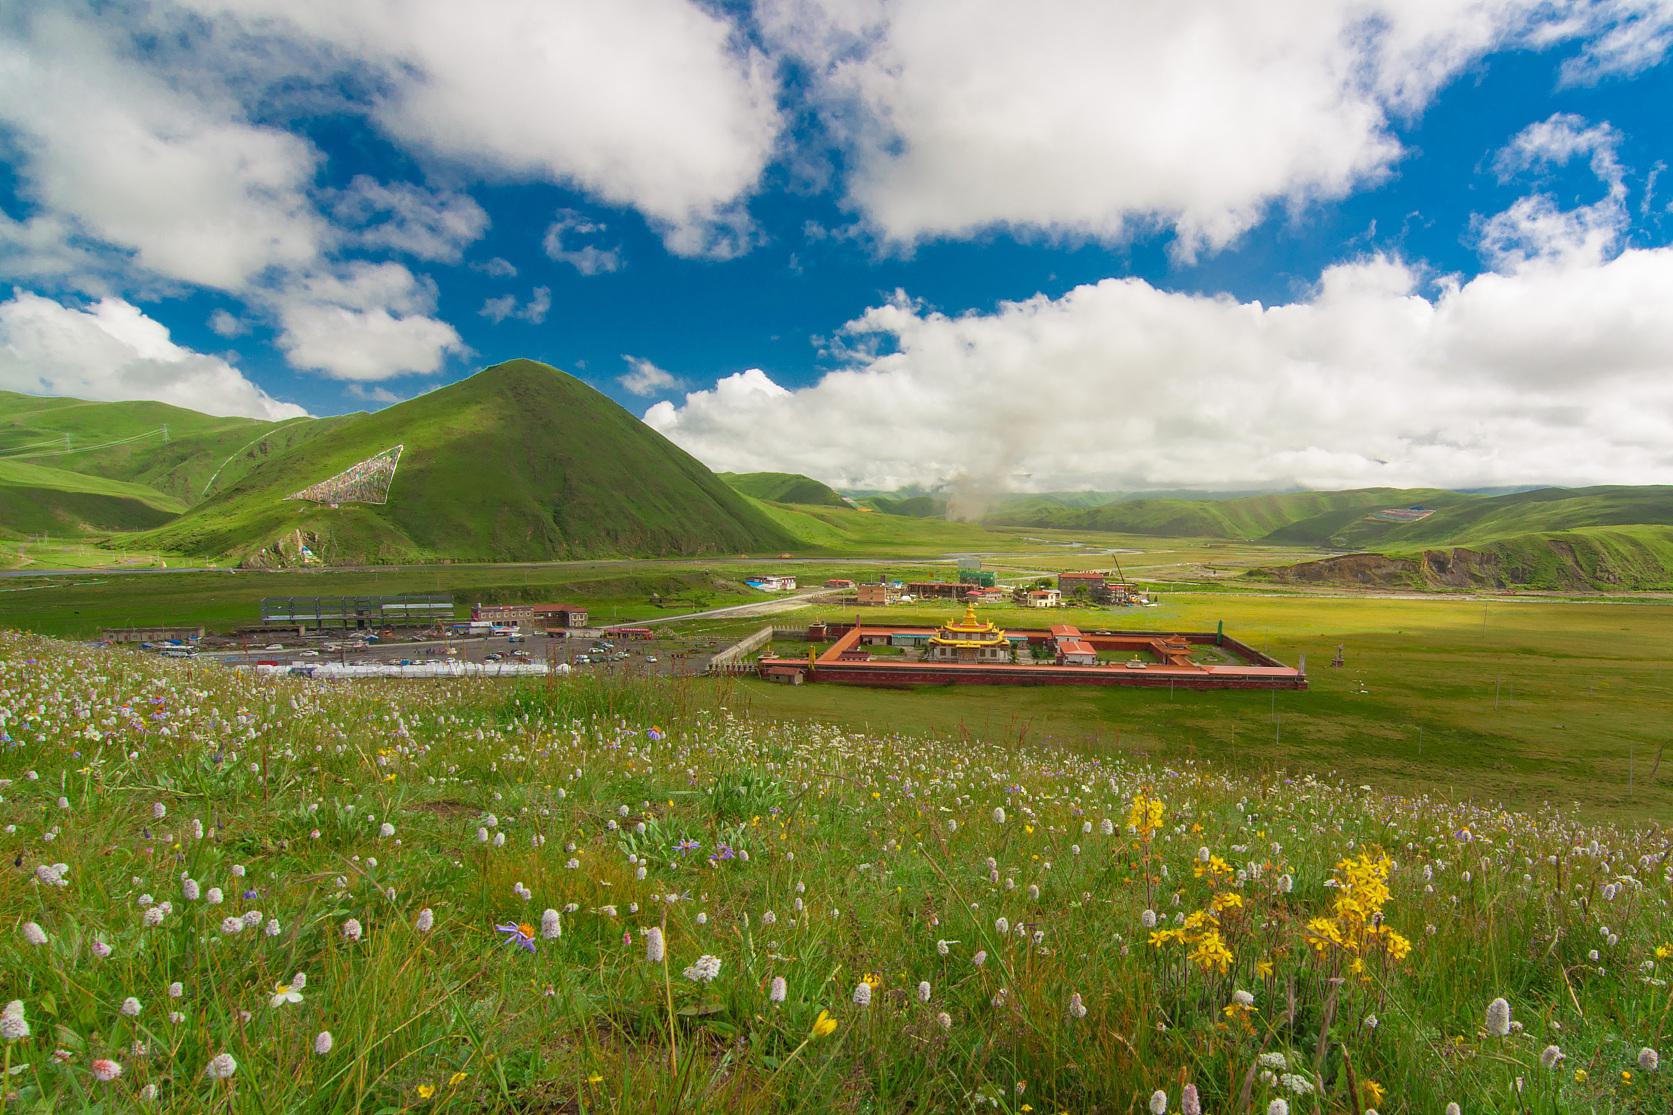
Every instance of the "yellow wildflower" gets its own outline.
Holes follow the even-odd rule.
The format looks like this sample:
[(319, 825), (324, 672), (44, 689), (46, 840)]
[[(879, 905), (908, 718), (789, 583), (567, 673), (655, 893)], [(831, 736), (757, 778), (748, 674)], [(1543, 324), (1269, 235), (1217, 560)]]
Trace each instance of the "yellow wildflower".
[(828, 1036), (836, 1030), (838, 1022), (827, 1013), (829, 1012), (822, 1009), (811, 1028), (810, 1037), (823, 1037)]

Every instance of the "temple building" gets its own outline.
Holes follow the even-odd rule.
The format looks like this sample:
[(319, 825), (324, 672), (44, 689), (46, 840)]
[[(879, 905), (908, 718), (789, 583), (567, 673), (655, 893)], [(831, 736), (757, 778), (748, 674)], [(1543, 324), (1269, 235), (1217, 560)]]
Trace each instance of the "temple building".
[(968, 605), (963, 619), (944, 624), (927, 641), (925, 660), (931, 662), (983, 663), (1009, 663), (1012, 659), (1012, 650), (1005, 632), (991, 623), (978, 620), (973, 605)]

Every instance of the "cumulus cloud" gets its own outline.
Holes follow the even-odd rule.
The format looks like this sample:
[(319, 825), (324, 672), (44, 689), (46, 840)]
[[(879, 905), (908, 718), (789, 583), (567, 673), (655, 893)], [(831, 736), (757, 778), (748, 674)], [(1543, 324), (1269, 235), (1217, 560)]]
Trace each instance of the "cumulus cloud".
[(238, 25), (252, 36), (303, 40), (327, 46), (356, 77), (371, 74), (377, 87), (368, 111), (389, 136), (413, 150), (504, 176), (556, 182), (583, 190), (605, 202), (635, 208), (663, 232), (673, 250), (692, 255), (727, 249), (728, 234), (772, 155), (780, 123), (773, 66), (723, 13), (692, 0), (553, 0), (539, 5), (503, 0), (464, 5), (448, 0), (373, 0), (349, 5), (329, 0), (187, 0), (192, 9)]
[(624, 354), (623, 358), (631, 370), (618, 378), (617, 382), (623, 389), (636, 396), (647, 397), (663, 393), (678, 386), (679, 380), (671, 374), (645, 358)]
[(459, 262), (464, 248), (481, 237), (489, 225), (488, 215), (469, 195), (429, 190), (411, 183), (381, 183), (366, 175), (358, 175), (334, 199), (334, 213), (340, 221), (356, 230), (354, 240), (363, 246), (386, 248), (430, 261)]
[(1305, 298), (1281, 306), (1165, 291), (1137, 279), (1113, 279), (962, 316), (937, 314), (901, 296), (864, 313), (844, 329), (859, 355), (809, 387), (791, 390), (753, 369), (647, 410), (644, 420), (718, 470), (789, 469), (846, 485), (883, 488), (951, 481), (1003, 489), (1420, 485), (1673, 481), (1673, 315), (1645, 311), (1673, 300), (1673, 249), (1627, 251), (1607, 260), (1572, 253), (1528, 261), (1515, 271), (1431, 284), (1415, 265), (1380, 256), (1332, 267)]
[(1023, 6), (1001, 0), (760, 0), (757, 11), (769, 43), (803, 66), (829, 133), (847, 153), (849, 200), (884, 240), (901, 244), (1001, 227), (1115, 239), (1139, 229), (1172, 228), (1180, 255), (1224, 247), (1264, 217), (1273, 205), (1337, 198), (1386, 174), (1403, 153), (1393, 123), (1418, 113), (1461, 68), (1496, 48), (1529, 42), (1537, 31), (1546, 43), (1603, 34), (1603, 27), (1567, 14), (1588, 4), (1519, 0), (1476, 0), (1415, 4), (1400, 0), (1280, 0), (1264, 4), (1180, 5), (1166, 1), (1049, 0)]
[(549, 259), (575, 267), (581, 274), (588, 276), (618, 271), (623, 265), (619, 246), (604, 247), (597, 242), (608, 230), (608, 226), (571, 209), (564, 209), (559, 211), (544, 235), (543, 248)]
[(74, 229), (131, 253), (136, 263), (157, 275), (213, 288), (238, 289), (269, 266), (303, 265), (315, 260), (330, 232), (305, 196), (315, 174), (316, 152), (306, 140), (281, 130), (248, 122), (241, 108), (217, 89), (184, 90), (147, 67), (102, 23), (43, 6), (24, 5), (0, 17), (0, 127), (9, 130), (22, 157), (19, 174), (24, 192)]
[(435, 287), (398, 264), (355, 262), (306, 274), (272, 296), (280, 328), (278, 343), (292, 364), (340, 379), (366, 381), (438, 371), (447, 355), (466, 350), (454, 327), (429, 315), (435, 304)]
[(216, 415), (235, 415), (277, 420), (305, 415), (303, 408), (273, 399), (226, 361), (179, 346), (171, 340), (167, 328), (130, 303), (116, 298), (101, 299), (83, 310), (32, 293), (15, 292), (10, 300), (0, 303), (0, 388), (34, 394), (61, 395), (101, 401), (156, 400)]

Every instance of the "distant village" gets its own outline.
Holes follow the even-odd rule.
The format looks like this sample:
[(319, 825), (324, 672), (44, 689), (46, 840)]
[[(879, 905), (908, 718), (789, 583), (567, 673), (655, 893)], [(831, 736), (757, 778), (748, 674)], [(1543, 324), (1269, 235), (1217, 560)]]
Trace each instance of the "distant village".
[[(998, 584), (996, 572), (973, 568), (961, 568), (957, 580), (909, 581), (882, 579), (876, 582), (858, 582), (852, 579), (836, 578), (824, 580), (822, 589), (853, 594), (853, 603), (866, 607), (891, 606), (930, 600), (946, 600), (985, 605), (1011, 604), (1039, 609), (1074, 605), (1131, 606), (1150, 606), (1150, 595), (1106, 573), (1091, 571), (1062, 572), (1056, 575), (1054, 588), (1048, 578), (1007, 586)], [(757, 575), (744, 579), (747, 586), (769, 593), (793, 592), (799, 588), (796, 577), (785, 575)]]
[[(791, 685), (826, 682), (895, 687), (938, 684), (1127, 685), (1199, 688), (1306, 688), (1305, 662), (1293, 669), (1224, 633), (1093, 629), (1052, 621), (1008, 631), (977, 614), (978, 607), (1003, 606), (1031, 609), (1153, 608), (1158, 602), (1116, 572), (1068, 571), (1000, 585), (997, 573), (966, 558), (954, 579), (923, 580), (830, 578), (803, 590), (794, 574), (766, 573), (742, 577), (743, 586), (782, 600), (732, 604), (603, 625), (585, 604), (558, 602), (478, 602), (462, 620), (450, 593), (263, 598), (259, 618), (228, 632), (206, 634), (202, 626), (111, 628), (104, 631), (105, 642), (135, 644), (170, 657), (208, 656), (231, 666), (320, 678), (565, 675), (578, 670), (621, 669), (666, 676), (749, 675)], [(725, 646), (681, 631), (684, 621), (715, 616), (738, 618), (805, 606), (853, 607), (852, 620), (815, 617), (790, 626), (767, 624)], [(950, 605), (954, 613), (935, 626), (865, 618), (866, 610), (915, 604)]]

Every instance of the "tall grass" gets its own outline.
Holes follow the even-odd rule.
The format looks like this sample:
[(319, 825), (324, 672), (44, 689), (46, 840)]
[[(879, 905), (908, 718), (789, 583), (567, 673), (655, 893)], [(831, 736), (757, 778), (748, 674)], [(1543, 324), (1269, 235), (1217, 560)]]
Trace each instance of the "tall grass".
[[(702, 712), (692, 683), (566, 682), (507, 690), (480, 682), (340, 686), (212, 671), (6, 634), (0, 637), (0, 803), (14, 865), (0, 876), (0, 980), (31, 1032), (4, 1043), (4, 1110), (359, 1111), (655, 1112), (1144, 1111), (1158, 1090), (1178, 1112), (1188, 1083), (1209, 1112), (1395, 1112), (1667, 1112), (1673, 1085), (1640, 1051), (1668, 1045), (1673, 883), (1665, 833), (1593, 824), (1571, 812), (1512, 813), (1293, 777), (1238, 778), (1194, 763), (1167, 768), (1056, 751), (923, 736), (865, 735)], [(1511, 1032), (1490, 1032), (1486, 1006), (1499, 996), (1511, 1004)], [(238, 1064), (229, 1078), (204, 1076), (221, 1052)], [(667, 952), (646, 953), (655, 926)]]

